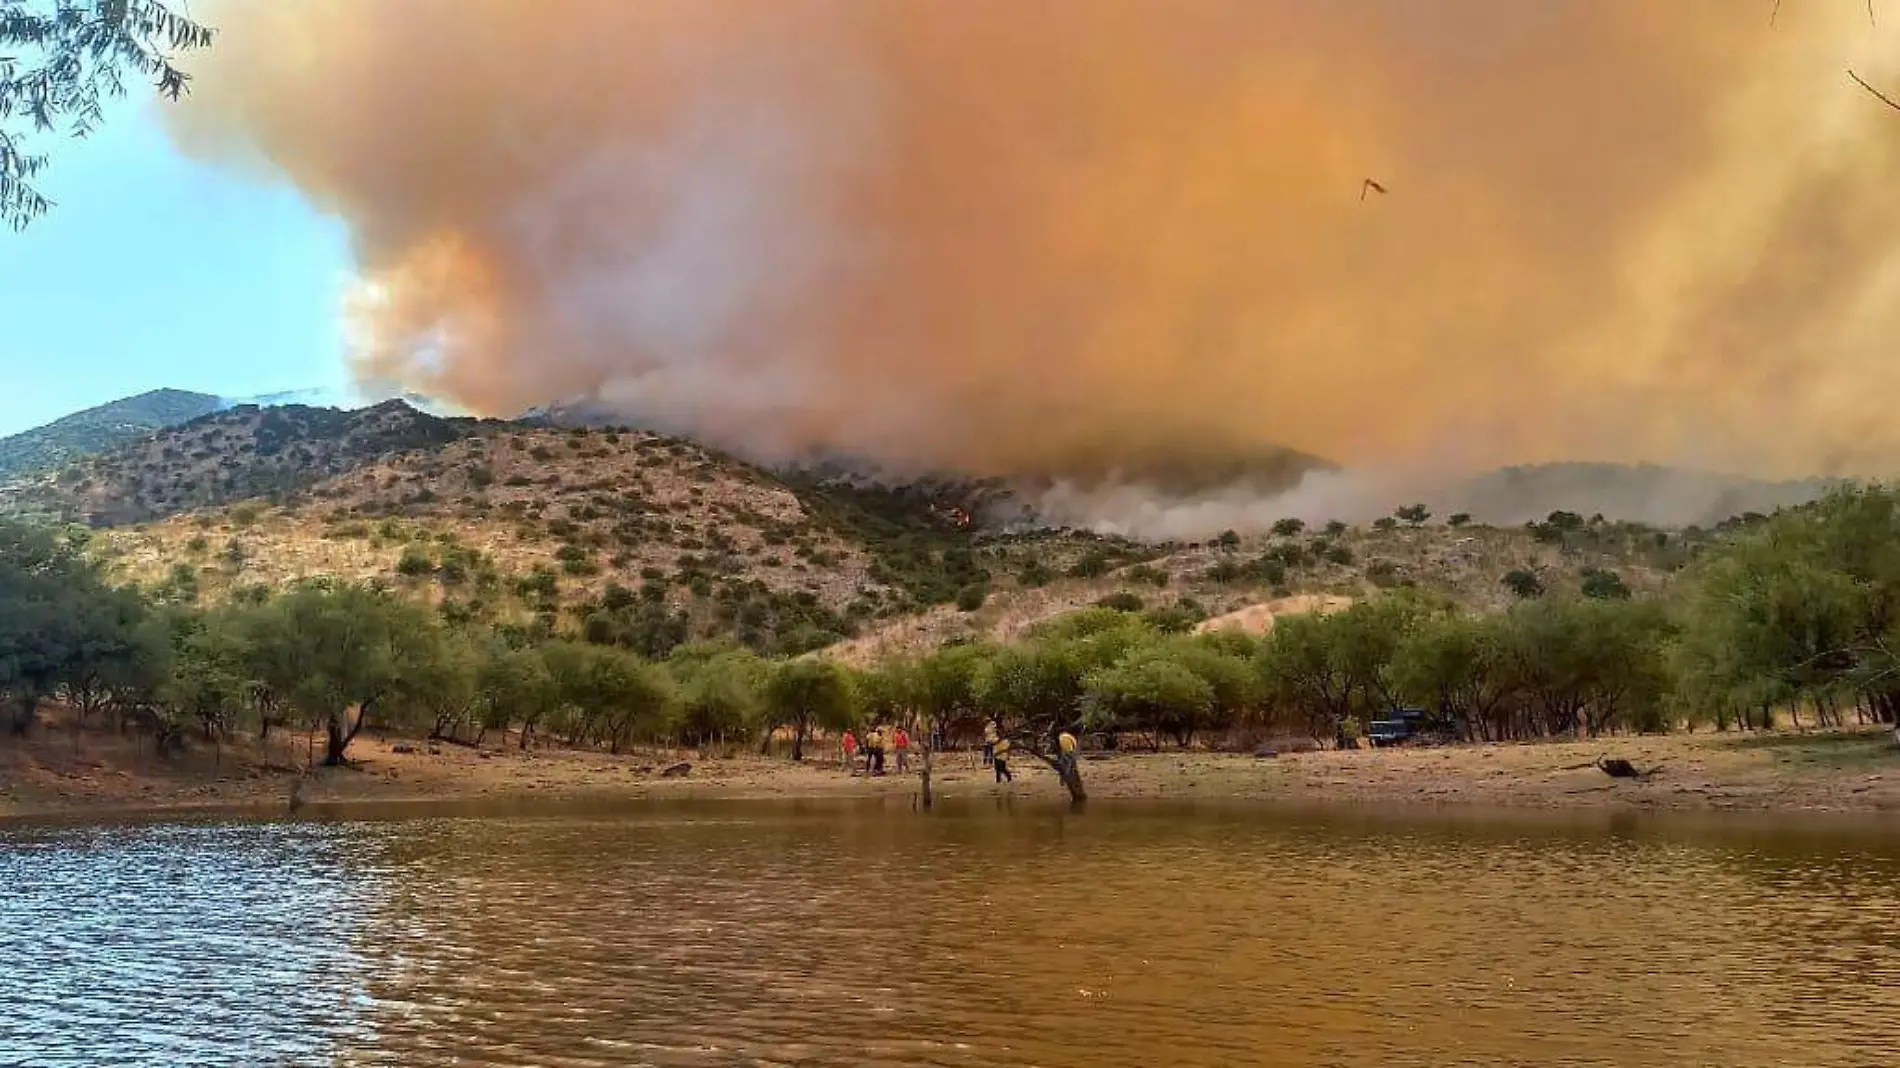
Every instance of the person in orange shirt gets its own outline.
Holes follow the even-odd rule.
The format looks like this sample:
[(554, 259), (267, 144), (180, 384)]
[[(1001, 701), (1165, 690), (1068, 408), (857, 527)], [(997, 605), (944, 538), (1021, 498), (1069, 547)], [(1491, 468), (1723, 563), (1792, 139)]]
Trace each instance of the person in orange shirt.
[(900, 724), (894, 728), (891, 738), (891, 746), (894, 751), (896, 759), (896, 770), (900, 773), (907, 772), (909, 765), (909, 752), (911, 745), (911, 739), (905, 727)]

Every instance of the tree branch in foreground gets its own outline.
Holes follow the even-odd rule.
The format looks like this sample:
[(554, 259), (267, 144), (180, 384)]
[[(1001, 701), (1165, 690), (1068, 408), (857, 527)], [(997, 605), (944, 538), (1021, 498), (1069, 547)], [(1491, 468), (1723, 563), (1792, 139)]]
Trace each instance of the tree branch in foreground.
[(0, 222), (18, 230), (53, 206), (36, 190), (34, 181), (45, 165), (45, 155), (30, 152), (23, 143), (31, 135), (61, 131), (80, 138), (92, 133), (104, 119), (105, 100), (125, 95), (127, 76), (149, 78), (159, 97), (175, 101), (187, 92), (189, 75), (173, 65), (172, 54), (208, 47), (214, 31), (168, 8), (168, 0), (67, 0), (29, 5), (22, 0), (0, 0)]
[(1900, 111), (1900, 103), (1889, 97), (1871, 85), (1850, 69), (1846, 72), (1853, 80), (1869, 93), (1890, 107)]

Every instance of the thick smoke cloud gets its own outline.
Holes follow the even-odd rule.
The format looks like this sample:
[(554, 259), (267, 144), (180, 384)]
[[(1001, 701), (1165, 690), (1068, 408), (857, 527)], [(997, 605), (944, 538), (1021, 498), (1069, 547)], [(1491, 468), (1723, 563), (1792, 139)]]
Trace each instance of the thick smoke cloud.
[(1432, 472), (1547, 460), (1668, 461), (1779, 475), (1888, 473), (1900, 458), (1900, 195), (1900, 116), (1851, 84), (1844, 69), (1900, 86), (1900, 32), (1870, 27), (1861, 0), (1789, 0), (1770, 27), (1766, 0), (954, 0), (233, 0), (201, 11), (224, 31), (174, 134), (200, 156), (282, 175), (350, 225), (366, 286), (351, 307), (360, 373), (499, 414), (588, 392), (665, 424), (760, 453), (837, 450), (892, 464), (990, 474), (1101, 474), (1250, 456), (1284, 445), (1357, 467)]

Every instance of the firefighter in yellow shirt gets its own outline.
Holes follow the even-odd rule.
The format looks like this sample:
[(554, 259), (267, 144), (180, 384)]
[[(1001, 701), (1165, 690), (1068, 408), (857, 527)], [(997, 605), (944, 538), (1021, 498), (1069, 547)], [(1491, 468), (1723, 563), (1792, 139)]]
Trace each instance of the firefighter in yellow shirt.
[(1065, 774), (1074, 774), (1076, 765), (1078, 746), (1078, 740), (1074, 734), (1065, 729), (1058, 734), (1058, 761)]
[(999, 738), (992, 747), (992, 764), (996, 783), (1013, 782), (1013, 776), (1008, 765), (1008, 754), (1011, 748), (1011, 744), (1007, 738)]

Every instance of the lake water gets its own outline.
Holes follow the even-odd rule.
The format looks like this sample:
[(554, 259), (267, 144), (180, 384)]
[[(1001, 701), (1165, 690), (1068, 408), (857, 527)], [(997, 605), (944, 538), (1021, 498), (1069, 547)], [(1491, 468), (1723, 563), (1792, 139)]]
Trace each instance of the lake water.
[(1609, 820), (1564, 823), (1409, 821), (1254, 810), (1098, 806), (1086, 812), (979, 804), (916, 815), (907, 805), (729, 802), (538, 814), (331, 814), (301, 821), (0, 828), (0, 1065), (646, 1065), (1433, 1066), (1868, 1066), (1900, 1064), (1900, 841), (1879, 831)]

